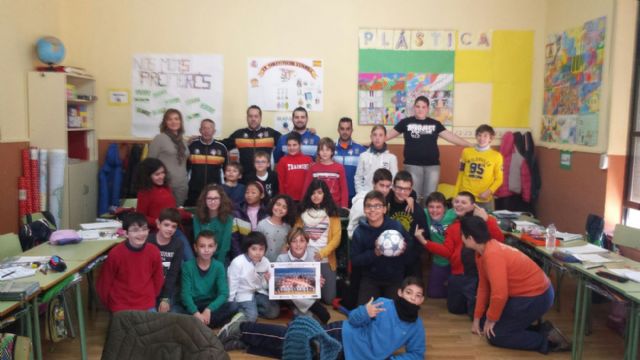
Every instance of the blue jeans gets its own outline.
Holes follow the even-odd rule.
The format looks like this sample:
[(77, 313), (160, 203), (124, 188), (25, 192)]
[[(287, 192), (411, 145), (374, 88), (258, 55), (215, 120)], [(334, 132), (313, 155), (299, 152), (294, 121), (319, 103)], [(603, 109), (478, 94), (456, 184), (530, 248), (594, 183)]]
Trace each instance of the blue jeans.
[[(529, 328), (533, 322), (540, 318), (552, 307), (554, 299), (554, 293), (553, 286), (550, 285), (546, 292), (540, 295), (532, 297), (510, 297), (507, 302), (499, 319), (494, 326), (495, 337), (489, 338), (489, 342), (494, 346), (522, 350), (534, 350), (544, 353), (548, 353), (548, 346), (547, 335), (544, 328), (536, 331)], [(484, 317), (481, 321), (481, 326), (484, 326)]]
[(447, 307), (449, 312), (455, 314), (465, 314), (472, 315), (475, 307), (478, 278), (477, 276), (463, 275), (449, 275), (447, 294)]
[(238, 305), (238, 310), (244, 313), (248, 321), (255, 322), (259, 315), (264, 318), (270, 319), (274, 319), (278, 317), (280, 312), (280, 304), (276, 301), (269, 300), (268, 296), (260, 293), (255, 293), (253, 300), (241, 302), (234, 302)]
[[(247, 353), (255, 355), (281, 359), (287, 327), (281, 325), (245, 322), (240, 325), (241, 335), (240, 340), (247, 345)], [(342, 331), (343, 321), (337, 321), (329, 324), (323, 327), (329, 336), (342, 343)]]

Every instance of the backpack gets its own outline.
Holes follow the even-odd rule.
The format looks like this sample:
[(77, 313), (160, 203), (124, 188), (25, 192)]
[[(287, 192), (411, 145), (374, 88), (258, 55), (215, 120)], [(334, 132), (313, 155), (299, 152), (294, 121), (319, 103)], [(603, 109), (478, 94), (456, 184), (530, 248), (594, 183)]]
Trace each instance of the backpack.
[(43, 211), (39, 213), (29, 214), (24, 217), (23, 220), (24, 225), (21, 226), (19, 232), (19, 237), (22, 249), (25, 251), (31, 248), (47, 241), (53, 231), (57, 229), (54, 217), (49, 211)]

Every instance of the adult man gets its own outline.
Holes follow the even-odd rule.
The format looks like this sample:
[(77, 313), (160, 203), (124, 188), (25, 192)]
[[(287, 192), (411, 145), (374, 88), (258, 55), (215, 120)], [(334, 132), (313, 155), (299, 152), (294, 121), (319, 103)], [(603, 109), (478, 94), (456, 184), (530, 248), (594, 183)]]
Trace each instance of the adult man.
[(261, 127), (262, 115), (262, 110), (256, 105), (251, 105), (247, 110), (247, 123), (248, 127), (234, 131), (227, 139), (223, 140), (228, 149), (238, 148), (240, 159), (240, 163), (245, 171), (250, 171), (254, 166), (254, 156), (257, 151), (264, 151), (271, 155), (275, 145), (282, 135), (279, 132), (269, 127)]
[(191, 171), (189, 183), (188, 197), (185, 206), (195, 206), (198, 196), (205, 185), (212, 183), (222, 184), (223, 172), (224, 167), (228, 161), (228, 154), (227, 147), (221, 142), (214, 140), (214, 136), (216, 131), (215, 124), (211, 119), (203, 119), (201, 123), (199, 131), (201, 136), (193, 140), (189, 146), (190, 154), (187, 165)]
[[(407, 233), (411, 236), (415, 235), (416, 225), (421, 229), (427, 229), (427, 221), (425, 212), (419, 205), (413, 206), (413, 200), (409, 200), (413, 189), (413, 181), (412, 176), (409, 172), (402, 170), (397, 173), (394, 179), (393, 190), (387, 195), (388, 213), (389, 217), (399, 222)], [(407, 271), (410, 275), (422, 279), (422, 269), (420, 259), (424, 249), (413, 241), (408, 241), (408, 244), (412, 244), (417, 245), (410, 251), (410, 255)], [(412, 206), (408, 206), (410, 202)]]
[[(299, 107), (292, 112), (293, 131), (298, 132), (301, 136), (302, 141), (301, 146), (302, 153), (315, 159), (317, 149), (317, 145), (320, 139), (320, 137), (307, 128), (308, 118), (308, 114), (305, 108)], [(287, 154), (287, 141), (286, 137), (281, 137), (278, 142), (273, 154), (274, 156), (274, 161), (277, 163), (283, 156)]]
[(351, 137), (353, 130), (352, 119), (348, 117), (344, 117), (339, 120), (338, 128), (339, 138), (336, 144), (336, 152), (334, 155), (334, 160), (344, 166), (349, 194), (349, 204), (351, 204), (351, 200), (356, 194), (354, 179), (360, 154), (366, 151), (365, 147), (353, 141)]

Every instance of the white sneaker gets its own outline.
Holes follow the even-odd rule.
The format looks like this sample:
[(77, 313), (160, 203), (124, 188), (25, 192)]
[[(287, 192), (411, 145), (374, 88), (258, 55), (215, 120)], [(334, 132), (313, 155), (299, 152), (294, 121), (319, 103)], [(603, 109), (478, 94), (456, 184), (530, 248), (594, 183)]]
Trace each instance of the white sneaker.
[(224, 343), (230, 340), (235, 339), (239, 339), (241, 334), (240, 329), (240, 324), (247, 321), (246, 316), (241, 312), (237, 312), (231, 319), (231, 320), (220, 329), (217, 336), (223, 344)]

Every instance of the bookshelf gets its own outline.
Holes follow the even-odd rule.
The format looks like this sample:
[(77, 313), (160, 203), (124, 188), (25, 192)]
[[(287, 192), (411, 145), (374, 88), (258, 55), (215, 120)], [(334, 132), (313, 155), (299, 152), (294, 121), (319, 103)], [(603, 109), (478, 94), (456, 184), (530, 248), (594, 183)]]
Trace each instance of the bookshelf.
[(28, 73), (28, 90), (29, 132), (31, 145), (44, 149), (62, 149), (68, 152), (68, 160), (65, 173), (62, 221), (58, 228), (78, 228), (79, 223), (95, 221), (97, 213), (97, 178), (98, 174), (97, 153), (97, 144), (95, 130), (95, 80), (90, 76), (72, 74), (61, 72), (49, 72), (33, 71)]

